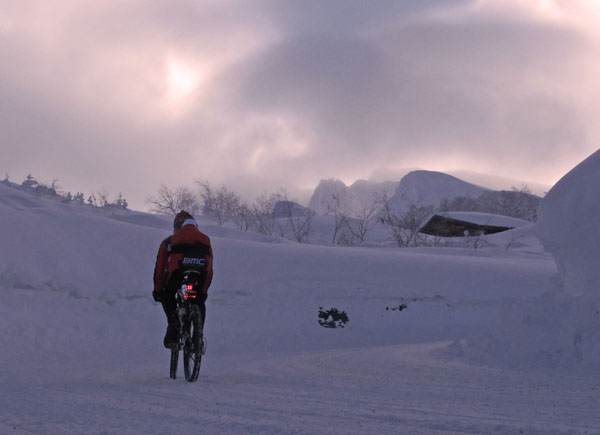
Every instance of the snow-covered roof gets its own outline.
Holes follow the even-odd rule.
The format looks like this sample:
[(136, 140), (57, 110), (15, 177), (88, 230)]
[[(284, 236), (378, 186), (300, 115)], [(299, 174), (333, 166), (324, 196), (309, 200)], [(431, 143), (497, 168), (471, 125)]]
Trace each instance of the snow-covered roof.
[(531, 224), (531, 222), (516, 218), (500, 215), (476, 212), (460, 212), (453, 211), (449, 212), (439, 212), (434, 215), (479, 225), (485, 225), (501, 227), (516, 228)]

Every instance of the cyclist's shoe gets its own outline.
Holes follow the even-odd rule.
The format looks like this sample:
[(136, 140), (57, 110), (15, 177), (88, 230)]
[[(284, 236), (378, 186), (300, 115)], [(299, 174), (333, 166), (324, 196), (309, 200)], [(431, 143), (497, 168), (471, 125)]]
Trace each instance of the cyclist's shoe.
[(170, 323), (167, 328), (163, 343), (165, 348), (170, 348), (178, 344), (179, 336), (179, 325), (174, 323)]

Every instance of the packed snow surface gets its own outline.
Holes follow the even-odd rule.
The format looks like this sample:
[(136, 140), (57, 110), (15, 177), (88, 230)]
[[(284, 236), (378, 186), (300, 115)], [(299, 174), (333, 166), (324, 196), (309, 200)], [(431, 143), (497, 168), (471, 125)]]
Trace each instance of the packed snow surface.
[[(461, 433), (600, 434), (600, 377), (598, 368), (576, 362), (566, 367), (540, 352), (514, 364), (504, 345), (527, 333), (528, 322), (521, 322), (495, 342), (492, 332), (505, 327), (506, 315), (516, 317), (514, 307), (533, 307), (558, 285), (553, 255), (544, 252), (530, 225), (491, 236), (487, 248), (354, 248), (308, 245), (218, 226), (199, 217), (200, 228), (213, 238), (216, 273), (207, 304), (206, 334), (208, 347), (197, 383), (168, 379), (169, 352), (161, 346), (166, 322), (161, 307), (151, 299), (152, 275), (157, 248), (170, 229), (170, 219), (141, 213), (126, 212), (103, 215), (89, 208), (37, 198), (0, 184), (0, 319), (2, 358), (0, 362), (0, 434), (258, 433), (263, 434)], [(347, 313), (350, 320), (344, 328), (327, 329), (318, 324), (318, 311), (334, 308)]]

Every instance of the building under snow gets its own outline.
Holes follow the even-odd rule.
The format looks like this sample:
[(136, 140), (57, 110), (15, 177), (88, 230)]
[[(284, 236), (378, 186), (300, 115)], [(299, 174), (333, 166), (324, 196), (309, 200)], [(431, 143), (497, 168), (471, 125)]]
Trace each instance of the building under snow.
[(441, 237), (452, 237), (475, 236), (479, 235), (492, 234), (531, 224), (530, 222), (524, 220), (493, 214), (474, 212), (441, 212), (433, 215), (429, 218), (419, 231), (421, 233)]

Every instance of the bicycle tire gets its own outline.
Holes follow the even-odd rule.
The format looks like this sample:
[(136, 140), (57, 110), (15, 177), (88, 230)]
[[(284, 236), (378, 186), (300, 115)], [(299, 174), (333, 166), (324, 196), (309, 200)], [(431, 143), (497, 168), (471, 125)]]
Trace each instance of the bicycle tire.
[(179, 346), (175, 345), (171, 347), (170, 373), (170, 379), (176, 379), (177, 368), (178, 364), (179, 350)]
[(203, 322), (201, 311), (199, 306), (195, 305), (190, 305), (188, 315), (185, 324), (187, 331), (187, 338), (184, 344), (183, 351), (184, 361), (184, 371), (185, 379), (190, 382), (194, 382), (198, 379), (202, 356), (202, 342), (203, 332), (202, 328)]

